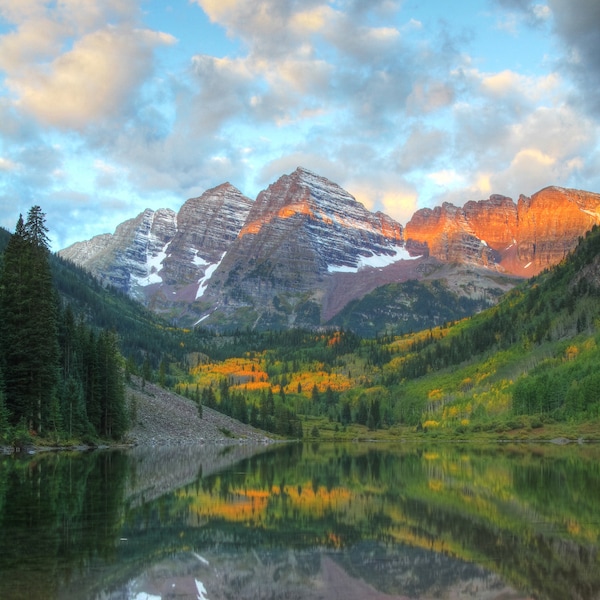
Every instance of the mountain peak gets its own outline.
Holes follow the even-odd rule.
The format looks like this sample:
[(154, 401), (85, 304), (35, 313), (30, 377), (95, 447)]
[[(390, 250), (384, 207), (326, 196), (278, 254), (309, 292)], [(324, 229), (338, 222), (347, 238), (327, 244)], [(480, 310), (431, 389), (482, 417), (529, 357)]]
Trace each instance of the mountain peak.
[(303, 175), (307, 175), (315, 177), (324, 178), (309, 169), (299, 165), (294, 172), (295, 173), (301, 176)]
[(331, 185), (337, 185), (325, 177), (318, 174), (306, 168), (300, 166), (289, 176), (298, 179), (304, 183), (310, 185), (317, 182), (325, 182)]

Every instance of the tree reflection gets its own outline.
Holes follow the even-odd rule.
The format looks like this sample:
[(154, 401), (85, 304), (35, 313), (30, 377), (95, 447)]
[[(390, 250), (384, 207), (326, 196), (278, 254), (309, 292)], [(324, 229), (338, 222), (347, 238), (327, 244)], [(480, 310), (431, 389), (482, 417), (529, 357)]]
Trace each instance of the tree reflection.
[[(328, 563), (333, 574), (339, 567), (389, 595), (419, 596), (451, 585), (452, 578), (493, 573), (524, 594), (554, 600), (567, 598), (596, 599), (600, 593), (600, 506), (596, 500), (600, 482), (600, 462), (595, 448), (472, 448), (456, 446), (422, 447), (358, 444), (320, 445), (282, 445), (207, 475), (210, 466), (198, 467), (193, 456), (175, 448), (191, 477), (183, 488), (167, 489), (145, 502), (139, 498), (139, 474), (131, 454), (115, 452), (72, 455), (37, 456), (30, 460), (6, 459), (0, 461), (0, 599), (93, 598), (109, 589), (120, 589), (145, 569), (168, 557), (192, 552), (208, 554), (225, 569), (243, 562), (241, 569), (248, 576), (248, 555), (256, 578), (289, 572), (290, 564), (306, 565), (301, 577), (318, 578), (323, 553), (335, 557), (337, 567)], [(159, 472), (162, 462), (156, 460), (152, 468)], [(410, 581), (405, 577), (408, 568), (413, 575)], [(164, 468), (174, 468), (169, 459)]]
[(127, 459), (120, 453), (78, 453), (41, 455), (29, 460), (10, 457), (0, 462), (1, 511), (0, 516), (0, 598), (13, 599), (52, 598), (98, 559), (108, 560), (115, 555), (124, 511), (124, 495)]

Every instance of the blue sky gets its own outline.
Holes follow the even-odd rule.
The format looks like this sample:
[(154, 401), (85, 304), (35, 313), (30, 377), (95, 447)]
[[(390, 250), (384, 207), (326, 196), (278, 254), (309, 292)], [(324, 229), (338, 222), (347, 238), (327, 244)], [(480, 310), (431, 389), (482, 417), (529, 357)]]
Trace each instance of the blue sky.
[(447, 201), (459, 205), (498, 193), (517, 199), (552, 184), (600, 192), (600, 2), (594, 0), (225, 0), (0, 0), (0, 225), (13, 230), (19, 215), (38, 203), (45, 212), (54, 250), (108, 231), (147, 208), (179, 208), (185, 200), (227, 180), (252, 198), (282, 175), (301, 165), (335, 181), (372, 210), (382, 210), (405, 224), (416, 209)]

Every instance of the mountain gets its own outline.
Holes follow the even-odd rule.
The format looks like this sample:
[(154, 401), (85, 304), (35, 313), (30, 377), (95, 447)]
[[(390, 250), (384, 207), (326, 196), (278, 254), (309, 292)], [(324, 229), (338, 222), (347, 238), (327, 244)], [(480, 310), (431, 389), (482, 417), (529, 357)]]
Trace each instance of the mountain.
[(282, 177), (258, 196), (249, 213), (245, 224), (210, 280), (200, 300), (206, 308), (207, 320), (244, 326), (248, 324), (263, 329), (320, 324), (336, 275), (348, 273), (355, 275), (362, 269), (379, 268), (409, 257), (403, 249), (401, 225), (382, 213), (372, 213), (339, 186), (304, 169), (297, 169), (294, 173)]
[[(206, 191), (202, 196), (186, 201), (177, 214), (169, 210), (147, 211), (119, 226), (113, 235), (105, 234), (73, 245), (59, 253), (183, 326), (198, 324), (220, 329), (245, 328), (267, 329), (363, 322), (367, 331), (376, 333), (395, 323), (396, 331), (406, 331), (409, 323), (428, 327), (488, 306), (523, 277), (530, 277), (562, 260), (585, 232), (600, 221), (600, 194), (554, 187), (546, 188), (529, 197), (521, 196), (517, 203), (505, 196), (493, 195), (487, 200), (469, 201), (461, 208), (445, 202), (440, 208), (418, 210), (405, 227), (381, 212), (372, 213), (338, 185), (301, 167), (267, 187), (253, 202), (228, 183)], [(407, 291), (393, 287), (386, 291), (382, 286), (401, 284), (410, 280), (441, 283), (433, 291), (436, 299), (422, 319), (412, 319), (410, 314), (420, 310), (418, 300), (430, 292), (412, 285)], [(390, 311), (378, 303), (392, 297)], [(394, 293), (407, 300), (399, 302)]]
[(560, 262), (575, 245), (579, 237), (600, 222), (600, 194), (556, 187), (548, 187), (529, 197), (521, 195), (516, 205), (509, 197), (493, 195), (487, 200), (467, 202), (461, 209), (447, 203), (433, 209), (422, 209), (416, 212), (406, 226), (405, 233), (407, 246), (418, 252), (425, 252), (445, 262), (473, 262), (489, 268), (499, 269), (518, 276), (532, 276)]
[(146, 210), (138, 216), (119, 225), (113, 235), (103, 234), (84, 242), (79, 242), (59, 252), (60, 256), (89, 270), (103, 281), (112, 285), (160, 312), (170, 309), (174, 301), (181, 305), (180, 311), (184, 310), (186, 304), (193, 302), (205, 279), (208, 279), (239, 232), (244, 223), (252, 202), (233, 186), (227, 183), (206, 191), (201, 197), (188, 199), (177, 213), (168, 209)]

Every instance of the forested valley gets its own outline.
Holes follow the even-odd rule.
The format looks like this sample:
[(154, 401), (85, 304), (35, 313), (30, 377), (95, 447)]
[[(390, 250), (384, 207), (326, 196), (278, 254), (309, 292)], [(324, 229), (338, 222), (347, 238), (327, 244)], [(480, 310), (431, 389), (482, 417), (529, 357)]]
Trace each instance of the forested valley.
[(523, 283), (503, 297), (497, 305), (471, 317), (403, 335), (381, 332), (367, 339), (345, 329), (215, 332), (200, 328), (186, 330), (174, 327), (132, 300), (99, 283), (89, 274), (49, 253), (42, 209), (34, 206), (25, 222), (19, 221), (14, 235), (1, 231), (0, 307), (2, 311), (0, 437), (6, 442), (32, 435), (61, 440), (123, 439), (132, 417), (127, 400), (126, 382), (132, 374), (188, 397), (201, 408), (206, 405), (274, 434), (294, 438), (395, 438), (407, 435), (432, 437), (535, 436), (562, 431), (585, 437), (595, 437), (600, 416), (600, 229), (594, 228), (563, 263)]

